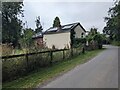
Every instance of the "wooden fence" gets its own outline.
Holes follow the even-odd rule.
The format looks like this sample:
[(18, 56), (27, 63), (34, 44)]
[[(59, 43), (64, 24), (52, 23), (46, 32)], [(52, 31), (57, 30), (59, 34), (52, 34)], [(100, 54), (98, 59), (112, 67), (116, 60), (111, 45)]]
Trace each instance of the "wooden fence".
[(70, 49), (60, 49), (58, 50), (52, 50), (39, 52), (31, 53), (22, 54), (16, 55), (3, 56), (1, 57), (0, 58), (5, 59), (14, 58), (24, 56), (25, 56), (27, 61), (28, 58), (27, 57), (31, 55), (39, 54), (46, 53), (51, 53), (50, 55), (51, 57), (51, 61), (52, 59), (52, 54), (54, 52), (56, 52), (63, 51), (63, 58), (64, 56), (64, 51), (69, 50)]
[(2, 57), (2, 65), (3, 69), (2, 72), (3, 78), (3, 82), (6, 81), (15, 79), (19, 77), (27, 74), (32, 71), (37, 69), (39, 67), (47, 66), (52, 64), (54, 62), (62, 60), (67, 59), (75, 55), (76, 55), (80, 54), (81, 50), (80, 48), (75, 48), (71, 49), (66, 49), (52, 50), (39, 52), (31, 53), (16, 55), (4, 56), (0, 57), (1, 59)]

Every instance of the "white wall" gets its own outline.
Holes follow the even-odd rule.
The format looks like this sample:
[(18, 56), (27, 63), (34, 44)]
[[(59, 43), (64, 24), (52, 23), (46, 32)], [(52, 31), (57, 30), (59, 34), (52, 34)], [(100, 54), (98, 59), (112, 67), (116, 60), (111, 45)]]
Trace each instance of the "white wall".
[(85, 37), (85, 33), (83, 29), (78, 25), (79, 26), (75, 27), (74, 32), (75, 30), (76, 35), (75, 33), (75, 38), (81, 38), (81, 34), (84, 33), (84, 37)]
[(53, 45), (55, 45), (55, 48), (62, 49), (64, 49), (65, 45), (67, 48), (67, 44), (68, 45), (70, 49), (70, 40), (71, 42), (70, 37), (70, 32), (65, 32), (67, 33), (63, 33), (51, 34), (45, 34), (43, 38), (43, 41), (46, 42), (46, 46), (49, 48), (52, 48)]

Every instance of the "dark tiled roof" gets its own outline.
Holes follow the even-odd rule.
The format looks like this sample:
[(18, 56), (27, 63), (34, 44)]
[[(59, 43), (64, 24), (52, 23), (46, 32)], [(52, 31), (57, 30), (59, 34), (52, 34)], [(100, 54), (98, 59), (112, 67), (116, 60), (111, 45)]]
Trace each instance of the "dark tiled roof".
[(78, 23), (74, 23), (65, 25), (63, 25), (60, 27), (50, 27), (50, 28), (46, 30), (44, 34), (52, 34), (59, 33), (68, 32), (73, 29), (77, 26), (80, 25), (81, 28), (86, 32), (84, 28), (83, 28), (79, 22)]

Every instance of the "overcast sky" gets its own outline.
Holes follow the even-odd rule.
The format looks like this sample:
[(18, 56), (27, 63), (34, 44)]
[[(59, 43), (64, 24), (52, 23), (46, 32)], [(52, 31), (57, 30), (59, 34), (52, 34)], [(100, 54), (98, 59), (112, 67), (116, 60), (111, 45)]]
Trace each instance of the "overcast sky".
[(24, 1), (24, 16), (23, 21), (27, 21), (28, 28), (29, 27), (34, 29), (36, 28), (35, 23), (36, 16), (40, 16), (41, 20), (41, 24), (42, 24), (44, 30), (45, 30), (52, 26), (54, 18), (57, 16), (60, 18), (61, 24), (62, 25), (78, 22), (80, 22), (83, 27), (84, 27), (88, 32), (90, 28), (94, 26), (94, 27), (98, 28), (98, 31), (102, 32), (103, 27), (105, 26), (104, 17), (107, 16), (107, 11), (108, 11), (110, 7), (112, 7), (114, 2), (30, 2)]

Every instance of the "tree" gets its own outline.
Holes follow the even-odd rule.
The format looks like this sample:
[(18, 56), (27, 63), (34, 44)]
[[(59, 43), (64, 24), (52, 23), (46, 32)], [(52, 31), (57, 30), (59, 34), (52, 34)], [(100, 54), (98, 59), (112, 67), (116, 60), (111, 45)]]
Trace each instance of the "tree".
[(87, 39), (90, 43), (91, 40), (93, 40), (94, 35), (98, 34), (97, 33), (97, 28), (91, 28), (89, 33), (88, 34)]
[(30, 29), (32, 28), (26, 28), (28, 29), (24, 29), (23, 34), (21, 37), (20, 42), (22, 47), (25, 48), (28, 53), (29, 51), (29, 49), (34, 45), (34, 41), (33, 41), (32, 37), (35, 33), (34, 30)]
[(53, 24), (53, 27), (60, 27), (61, 26), (59, 17), (55, 17)]
[(97, 42), (98, 48), (101, 49), (102, 47), (102, 35), (98, 33), (93, 36), (93, 40)]
[(19, 39), (21, 34), (22, 24), (21, 26), (22, 22), (19, 18), (18, 20), (18, 17), (19, 15), (23, 16), (23, 9), (22, 11), (23, 2), (2, 2), (2, 43), (12, 43), (14, 47), (18, 45)]
[(90, 30), (90, 33), (88, 34), (93, 35), (97, 34), (97, 28), (93, 27), (95, 28), (91, 28)]
[(40, 21), (40, 16), (37, 17), (35, 23), (36, 21), (36, 26), (37, 28), (35, 30), (36, 33), (41, 32), (42, 32), (43, 29)]
[(71, 32), (70, 35), (71, 42), (70, 45), (71, 43), (71, 48), (73, 48), (74, 47), (76, 42), (75, 39), (75, 31), (73, 30), (69, 31)]
[(106, 25), (103, 30), (103, 34), (104, 33), (110, 36), (110, 38), (109, 36), (110, 40), (120, 41), (120, 1), (117, 2), (116, 1), (114, 7), (110, 8), (108, 12), (108, 15), (110, 16), (106, 17), (105, 16)]
[(95, 41), (99, 49), (103, 48), (102, 47), (103, 38), (102, 37), (102, 33), (101, 35), (98, 31), (97, 33), (97, 28), (91, 28), (89, 33), (87, 37), (87, 39), (89, 43), (94, 42), (95, 44)]

